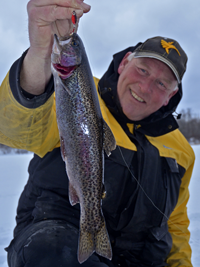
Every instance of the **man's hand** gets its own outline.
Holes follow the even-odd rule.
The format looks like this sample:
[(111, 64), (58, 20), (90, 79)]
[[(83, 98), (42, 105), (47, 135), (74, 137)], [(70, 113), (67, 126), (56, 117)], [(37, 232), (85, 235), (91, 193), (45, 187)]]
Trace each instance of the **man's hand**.
[(90, 10), (90, 6), (84, 3), (83, 0), (30, 0), (28, 3), (27, 8), (29, 20), (29, 31), (30, 47), (26, 56), (23, 63), (20, 78), (21, 87), (28, 92), (33, 94), (38, 95), (44, 92), (45, 87), (49, 80), (51, 76), (51, 53), (53, 42), (53, 34), (55, 33), (59, 36), (66, 36), (70, 34), (72, 30), (73, 26), (71, 20), (72, 12), (75, 11), (78, 19), (85, 13), (86, 13)]
[(78, 19), (85, 13), (89, 11), (90, 7), (81, 0), (32, 0), (28, 3), (27, 7), (29, 18), (29, 35), (31, 47), (29, 48), (39, 51), (40, 55), (43, 58), (49, 57), (51, 53), (52, 45), (52, 34), (56, 33), (56, 34), (64, 36), (68, 35), (72, 29), (72, 25), (71, 20), (72, 12), (75, 11)]

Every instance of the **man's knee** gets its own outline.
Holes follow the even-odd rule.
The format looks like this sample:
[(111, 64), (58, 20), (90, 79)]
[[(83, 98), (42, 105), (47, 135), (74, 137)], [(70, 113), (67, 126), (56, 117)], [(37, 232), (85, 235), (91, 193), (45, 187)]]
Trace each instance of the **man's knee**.
[(45, 227), (42, 229), (40, 229), (29, 237), (23, 249), (24, 251), (24, 260), (26, 264), (25, 266), (29, 267), (34, 266), (40, 267), (47, 266), (63, 266), (67, 264), (67, 266), (77, 266), (76, 259), (76, 254), (78, 238), (78, 232), (73, 229), (67, 228), (63, 226), (56, 226), (54, 227)]
[[(80, 265), (77, 259), (78, 239), (78, 230), (70, 225), (58, 225), (50, 226), (41, 228), (34, 232), (31, 236), (27, 238), (22, 248), (18, 252), (18, 256), (15, 255), (15, 261), (17, 260), (21, 265), (16, 266), (16, 264), (8, 266), (13, 267), (48, 267), (55, 266), (59, 267), (63, 266), (72, 267), (106, 267), (107, 265), (101, 262), (99, 258), (96, 254), (93, 254), (87, 261)], [(12, 261), (13, 263), (14, 257)]]

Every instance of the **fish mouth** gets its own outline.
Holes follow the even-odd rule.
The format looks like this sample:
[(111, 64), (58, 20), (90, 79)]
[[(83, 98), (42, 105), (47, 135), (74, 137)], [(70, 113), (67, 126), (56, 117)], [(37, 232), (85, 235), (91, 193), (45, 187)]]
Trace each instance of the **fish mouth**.
[(67, 67), (60, 64), (53, 64), (54, 69), (58, 72), (58, 74), (62, 79), (66, 79), (72, 75), (74, 71), (78, 66), (77, 65), (71, 66), (69, 66)]

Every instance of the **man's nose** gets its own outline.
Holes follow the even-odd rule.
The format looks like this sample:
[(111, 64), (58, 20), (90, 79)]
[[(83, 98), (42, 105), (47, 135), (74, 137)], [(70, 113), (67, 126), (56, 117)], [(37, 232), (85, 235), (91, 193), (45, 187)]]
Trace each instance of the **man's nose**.
[(142, 93), (151, 93), (153, 89), (153, 80), (149, 78), (145, 78), (147, 79), (143, 79), (140, 83), (140, 89)]

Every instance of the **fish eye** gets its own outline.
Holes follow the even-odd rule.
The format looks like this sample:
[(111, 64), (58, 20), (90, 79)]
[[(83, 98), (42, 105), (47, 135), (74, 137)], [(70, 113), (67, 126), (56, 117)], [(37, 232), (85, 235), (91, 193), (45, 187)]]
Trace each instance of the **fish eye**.
[(78, 46), (78, 42), (74, 40), (72, 40), (72, 45), (74, 46)]

